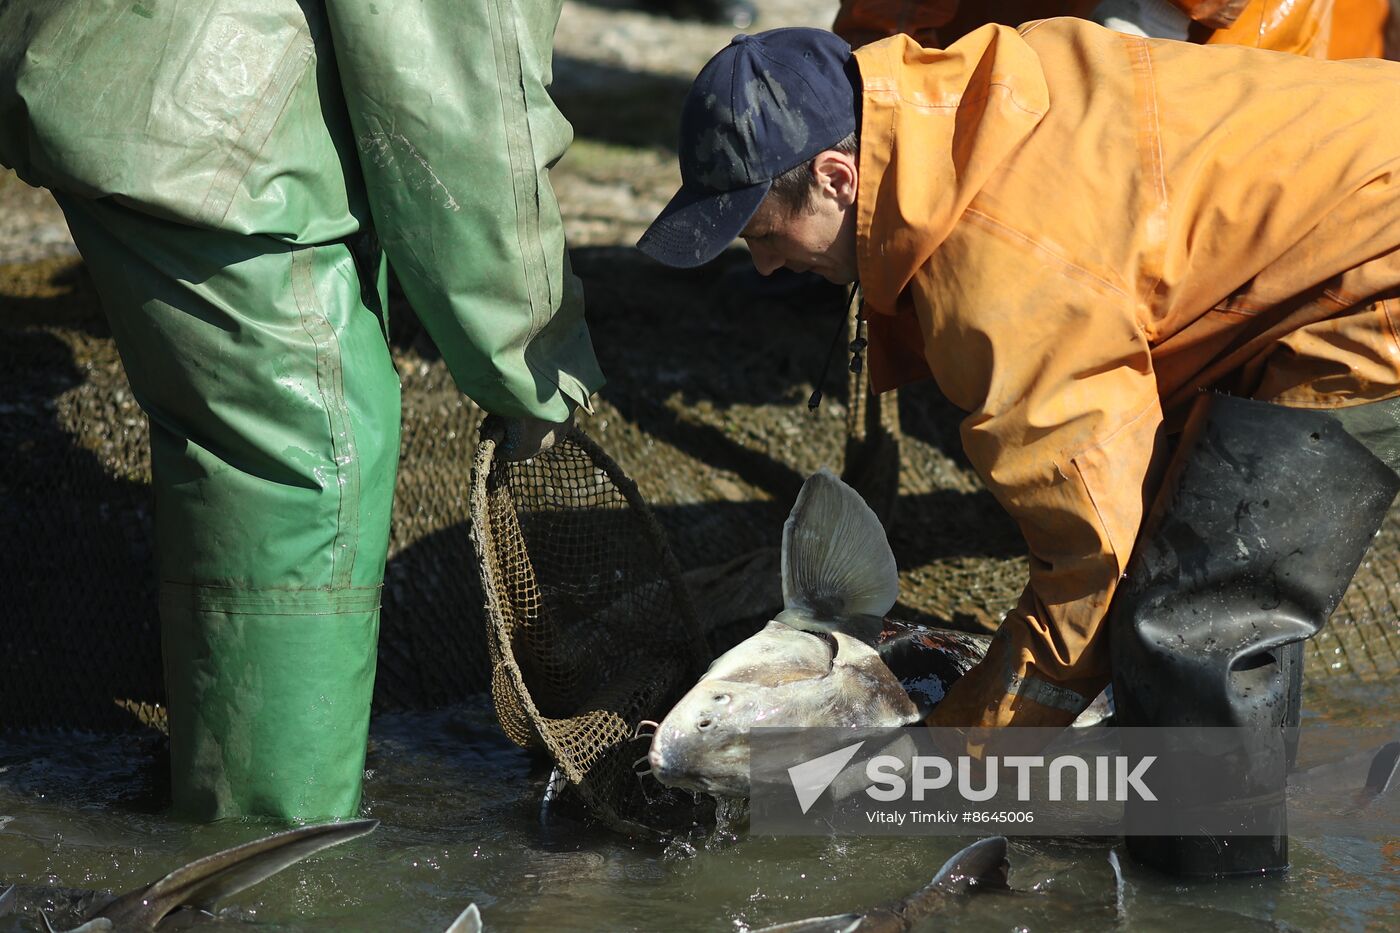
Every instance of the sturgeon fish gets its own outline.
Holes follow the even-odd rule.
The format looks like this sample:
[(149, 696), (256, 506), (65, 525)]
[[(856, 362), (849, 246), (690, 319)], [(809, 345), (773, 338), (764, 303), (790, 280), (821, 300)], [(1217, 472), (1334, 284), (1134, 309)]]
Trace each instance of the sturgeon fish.
[(1006, 889), (1009, 866), (1006, 837), (992, 837), (973, 843), (948, 859), (928, 884), (903, 899), (879, 906), (844, 914), (810, 918), (763, 928), (752, 933), (902, 933), (946, 906), (951, 898), (978, 889)]
[(117, 897), (97, 892), (11, 886), (0, 895), (0, 916), (20, 908), (23, 902), (34, 901), (33, 908), (39, 912), (47, 931), (54, 929), (39, 905), (57, 893), (81, 911), (84, 921), (68, 933), (102, 933), (106, 931), (154, 931), (167, 916), (185, 906), (211, 912), (217, 902), (254, 885), (312, 854), (366, 834), (378, 827), (378, 820), (359, 820), (306, 826), (233, 847), (184, 865), (155, 882)]
[(897, 566), (881, 523), (857, 492), (824, 468), (806, 480), (783, 528), (781, 574), (784, 609), (760, 631), (717, 658), (699, 681), (657, 726), (647, 758), (651, 773), (664, 785), (732, 797), (749, 797), (749, 734), (752, 726), (876, 728), (907, 725), (922, 721), (958, 678), (985, 655), (988, 637), (895, 622), (884, 618), (898, 598)]

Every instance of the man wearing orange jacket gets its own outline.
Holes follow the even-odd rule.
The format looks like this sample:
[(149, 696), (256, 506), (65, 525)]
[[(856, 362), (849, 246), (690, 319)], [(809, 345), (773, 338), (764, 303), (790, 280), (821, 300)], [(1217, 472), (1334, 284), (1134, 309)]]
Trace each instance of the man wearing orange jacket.
[(925, 46), (946, 45), (986, 23), (1018, 23), (1062, 15), (1085, 17), (1113, 28), (1159, 38), (1189, 39), (1198, 43), (1241, 45), (1332, 59), (1384, 56), (1386, 24), (1392, 15), (1391, 0), (997, 0), (991, 3), (960, 3), (956, 0), (843, 0), (832, 29), (855, 47), (898, 33), (907, 33)]
[(953, 686), (929, 723), (963, 728), (1068, 725), (1112, 678), (1119, 715), (1126, 723), (1273, 726), (1296, 716), (1301, 642), (1325, 624), (1400, 485), (1400, 144), (1392, 125), (1400, 106), (1400, 65), (1383, 61), (1323, 62), (1258, 50), (1145, 39), (1066, 17), (1013, 28), (987, 25), (944, 50), (923, 48), (902, 34), (855, 51), (822, 30), (782, 30), (734, 39), (699, 75), (682, 112), (681, 188), (638, 245), (669, 266), (700, 266), (742, 236), (761, 274), (783, 267), (862, 287), (874, 392), (930, 377), (967, 416), (960, 431), (967, 456), (1029, 544), (1030, 581), (980, 664)]

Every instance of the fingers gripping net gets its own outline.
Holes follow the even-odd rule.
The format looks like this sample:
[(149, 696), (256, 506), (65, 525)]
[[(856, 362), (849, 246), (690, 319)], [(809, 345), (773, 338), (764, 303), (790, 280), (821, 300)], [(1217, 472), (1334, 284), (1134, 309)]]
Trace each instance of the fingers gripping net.
[(665, 819), (631, 768), (645, 746), (631, 741), (641, 721), (659, 719), (702, 672), (709, 655), (676, 564), (660, 528), (630, 480), (594, 442), (577, 430), (543, 455), (519, 464), (496, 458), (497, 439), (489, 426), (478, 443), (471, 494), (473, 534), (485, 586), (493, 700), (503, 729), (518, 745), (545, 748), (592, 813), (616, 828), (631, 830), (656, 826)]

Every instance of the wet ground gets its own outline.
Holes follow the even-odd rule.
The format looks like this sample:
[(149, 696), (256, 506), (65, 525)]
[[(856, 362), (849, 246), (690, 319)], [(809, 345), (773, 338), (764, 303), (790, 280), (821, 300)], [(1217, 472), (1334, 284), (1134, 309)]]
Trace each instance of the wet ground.
[[(702, 567), (775, 542), (801, 478), (823, 464), (840, 468), (846, 400), (837, 377), (816, 416), (805, 408), (834, 325), (840, 296), (821, 288), (756, 289), (739, 249), (697, 274), (673, 275), (640, 258), (630, 245), (678, 184), (674, 151), (677, 106), (691, 76), (734, 30), (672, 20), (614, 0), (566, 3), (559, 31), (555, 91), (578, 136), (554, 174), (600, 357), (611, 379), (587, 428), (640, 484), (685, 567)], [(480, 904), (488, 930), (734, 930), (879, 902), (914, 890), (966, 839), (778, 840), (738, 836), (637, 843), (563, 819), (542, 827), (537, 807), (547, 767), (507, 742), (480, 698), (440, 711), (377, 715), (366, 779), (366, 811), (384, 823), (375, 834), (295, 868), (236, 899), (232, 914), (271, 930), (441, 930), (471, 900)], [(145, 432), (60, 216), (48, 196), (0, 175), (0, 314), (7, 365), (33, 365), (26, 392), (0, 399), (1, 436), (0, 490), (39, 489), (44, 499), (0, 502), (4, 534), (27, 545), (2, 549), (0, 568), (8, 580), (68, 582), (75, 603), (50, 604), (48, 641), (82, 645), (70, 666), (39, 671), (47, 683), (71, 686), (96, 679), (116, 655), (66, 627), (74, 604), (99, 621), (139, 611), (152, 595), (140, 583), (84, 590), (84, 561), (65, 562), (89, 526), (130, 544), (125, 563), (100, 569), (134, 581), (148, 556), (141, 447)], [(1392, 929), (1400, 897), (1400, 848), (1323, 834), (1294, 839), (1294, 868), (1288, 878), (1186, 886), (1130, 866), (1121, 916), (1106, 855), (1115, 840), (1013, 841), (1012, 895), (979, 895), (929, 924), (940, 929)], [(0, 738), (0, 882), (126, 890), (206, 853), (277, 828), (238, 821), (196, 827), (164, 818), (159, 737), (39, 732)], [(428, 610), (461, 627), (461, 596), (425, 609), (467, 554), (461, 497), (475, 411), (453, 388), (436, 354), (405, 318), (395, 350), (405, 389), (405, 446), (384, 632), (403, 663), (381, 657), (385, 708), (459, 695), (483, 673), (484, 651), (461, 670), (442, 669), (440, 641), (414, 645), (407, 619), (439, 637)], [(976, 628), (992, 624), (1024, 583), (1023, 544), (960, 455), (956, 413), (931, 385), (900, 393), (904, 428), (900, 506), (891, 537), (901, 569), (902, 615)], [(1383, 557), (1371, 559), (1341, 618), (1310, 649), (1306, 716), (1316, 724), (1391, 725), (1400, 699), (1400, 614), (1394, 610), (1400, 535), (1393, 514)], [(828, 24), (835, 3), (759, 0), (760, 26)], [(35, 929), (35, 917), (0, 918), (0, 932)], [(60, 521), (77, 489), (93, 504)], [(148, 636), (138, 662), (155, 673)]]
[[(768, 838), (702, 832), (665, 842), (636, 842), (580, 825), (563, 815), (541, 824), (538, 803), (545, 775), (542, 766), (500, 735), (489, 707), (476, 702), (440, 712), (382, 715), (375, 721), (366, 776), (366, 815), (383, 821), (376, 833), (314, 858), (232, 899), (221, 916), (267, 930), (442, 930), (470, 901), (479, 904), (487, 930), (616, 931), (736, 931), (806, 916), (835, 913), (903, 896), (927, 882), (941, 862), (969, 838)], [(1178, 882), (1127, 862), (1121, 907), (1107, 854), (1121, 839), (1012, 839), (1011, 893), (983, 893), (956, 901), (922, 927), (929, 930), (1391, 930), (1400, 900), (1400, 853), (1396, 843), (1311, 832), (1291, 839), (1293, 867), (1286, 877), (1211, 883)], [(275, 827), (243, 820), (198, 826), (171, 821), (151, 811), (162, 792), (151, 749), (123, 738), (67, 736), (0, 740), (0, 880), (38, 885), (120, 890), (137, 887), (200, 855), (271, 832)], [(1309, 709), (1352, 706), (1358, 698), (1314, 688), (1309, 692)], [(1393, 709), (1400, 692), (1391, 686), (1366, 690), (1365, 706)], [(37, 919), (29, 913), (0, 919), (0, 933), (37, 930)], [(70, 901), (58, 897), (46, 907), (59, 920)]]

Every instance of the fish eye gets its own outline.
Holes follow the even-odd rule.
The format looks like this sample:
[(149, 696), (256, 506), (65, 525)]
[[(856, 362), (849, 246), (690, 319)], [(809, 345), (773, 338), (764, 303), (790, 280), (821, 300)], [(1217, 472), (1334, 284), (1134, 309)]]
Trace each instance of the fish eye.
[(697, 722), (697, 728), (701, 730), (707, 730), (713, 727), (713, 720), (707, 716), (706, 718), (702, 719)]
[(722, 693), (714, 695), (713, 701), (720, 704), (728, 704), (731, 699), (731, 695)]

